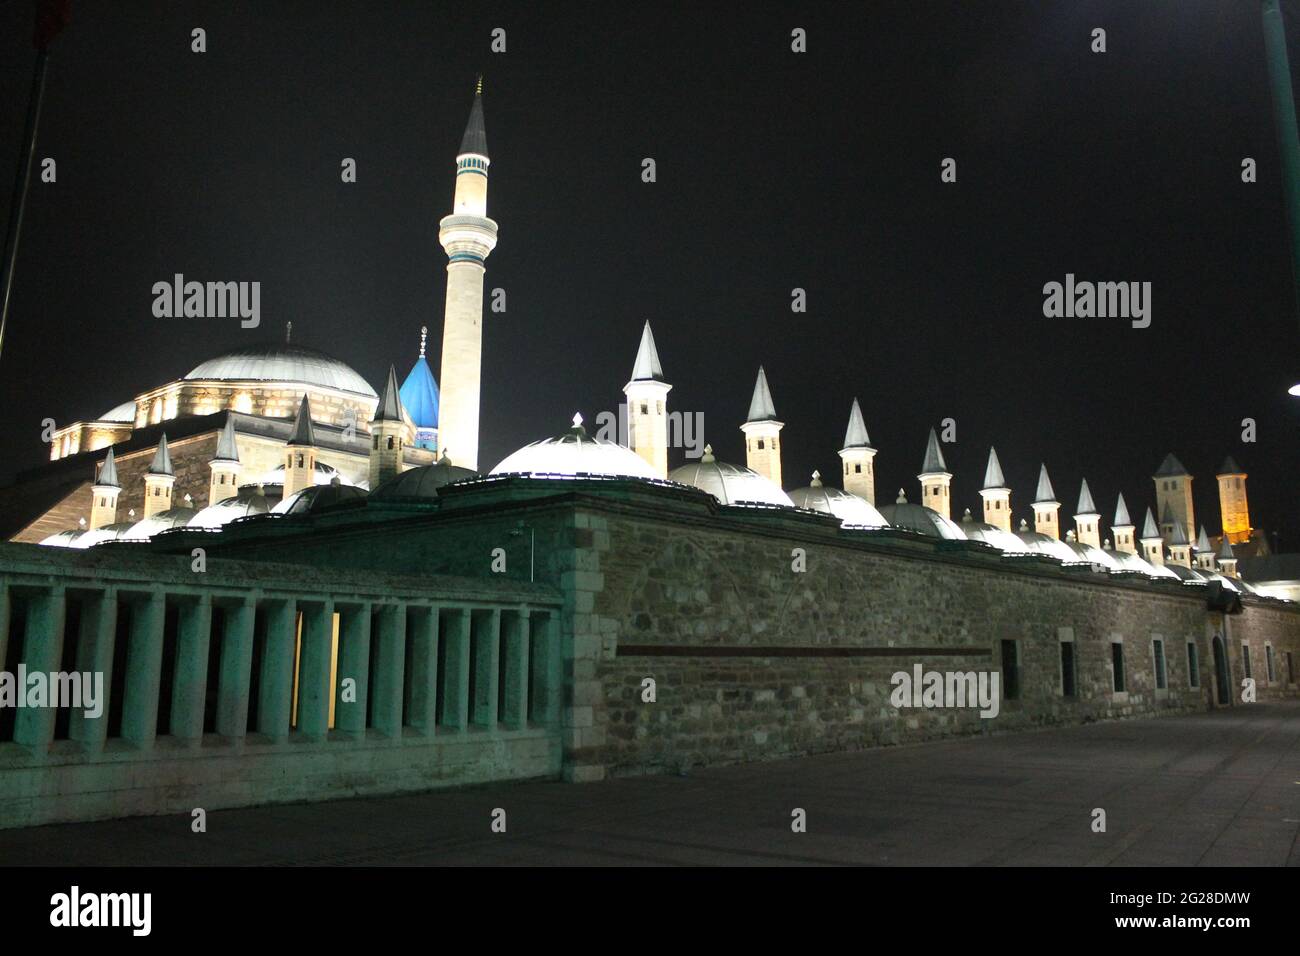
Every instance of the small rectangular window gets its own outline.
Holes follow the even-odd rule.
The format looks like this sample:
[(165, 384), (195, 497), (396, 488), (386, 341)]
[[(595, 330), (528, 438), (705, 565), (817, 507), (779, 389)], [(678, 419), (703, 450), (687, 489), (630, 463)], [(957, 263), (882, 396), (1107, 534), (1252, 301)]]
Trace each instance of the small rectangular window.
[(1266, 668), (1267, 678), (1270, 684), (1275, 681), (1275, 670), (1274, 651), (1272, 645), (1265, 645), (1266, 661)]
[(1247, 644), (1242, 643), (1241, 648), (1244, 676), (1248, 678), (1252, 676), (1250, 649)]
[(861, 464), (855, 464), (855, 473), (860, 474), (862, 469), (861, 468)]
[(1195, 642), (1187, 642), (1187, 654), (1189, 678), (1189, 686), (1197, 689), (1200, 685), (1198, 651)]
[(1061, 685), (1062, 695), (1066, 697), (1076, 697), (1076, 677), (1075, 650), (1073, 641), (1061, 641), (1060, 647)]
[(1293, 664), (1293, 656), (1291, 651), (1286, 652), (1286, 656), (1288, 679), (1288, 683), (1294, 684), (1295, 680)]
[(1111, 643), (1113, 682), (1113, 691), (1118, 693), (1125, 691), (1125, 680), (1123, 646), (1122, 642), (1115, 641)]
[(1018, 647), (1016, 640), (1001, 640), (1001, 655), (1003, 698), (1007, 700), (1019, 699), (1020, 693)]
[(1153, 639), (1153, 648), (1155, 685), (1157, 690), (1162, 690), (1167, 689), (1167, 677), (1163, 641), (1159, 639)]

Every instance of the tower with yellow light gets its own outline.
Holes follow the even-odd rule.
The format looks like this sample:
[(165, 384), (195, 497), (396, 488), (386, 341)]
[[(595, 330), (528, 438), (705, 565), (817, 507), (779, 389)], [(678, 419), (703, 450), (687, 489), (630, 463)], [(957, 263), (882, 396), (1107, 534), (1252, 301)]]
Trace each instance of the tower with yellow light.
[(1238, 544), (1250, 540), (1251, 530), (1246, 490), (1246, 474), (1230, 455), (1228, 456), (1216, 475), (1218, 486), (1223, 536), (1232, 544)]

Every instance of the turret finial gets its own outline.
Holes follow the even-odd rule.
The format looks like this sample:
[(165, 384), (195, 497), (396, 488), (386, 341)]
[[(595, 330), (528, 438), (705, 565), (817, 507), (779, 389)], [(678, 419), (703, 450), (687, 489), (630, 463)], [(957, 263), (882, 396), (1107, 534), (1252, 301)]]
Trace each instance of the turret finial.
[(477, 76), (476, 91), (476, 95), (482, 95), (483, 77), (481, 73)]
[(427, 326), (421, 326), (420, 351), (420, 357), (424, 357), (426, 353)]
[(289, 344), (291, 340), (292, 326), (292, 321), (288, 321), (286, 324), (285, 335), (285, 340), (286, 344)]

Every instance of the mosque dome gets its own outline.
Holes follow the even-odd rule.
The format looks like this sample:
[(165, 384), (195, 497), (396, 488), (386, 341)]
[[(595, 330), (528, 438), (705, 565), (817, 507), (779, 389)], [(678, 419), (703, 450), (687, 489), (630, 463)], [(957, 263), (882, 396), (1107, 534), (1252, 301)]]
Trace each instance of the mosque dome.
[(367, 496), (366, 492), (358, 487), (339, 483), (317, 484), (300, 490), (282, 501), (271, 509), (272, 513), (286, 515), (297, 515), (317, 512), (327, 509), (364, 501)]
[[(313, 480), (316, 485), (328, 485), (336, 478), (345, 483), (342, 474), (333, 466), (321, 461), (317, 460), (313, 470)], [(282, 486), (284, 482), (285, 465), (281, 463), (255, 480), (252, 484), (273, 485)]]
[(438, 426), (440, 395), (438, 386), (425, 356), (426, 347), (427, 327), (422, 327), (420, 350), (419, 356), (399, 389), (399, 393), (402, 405), (407, 411), (416, 428), (432, 429)]
[(647, 462), (629, 449), (612, 441), (587, 435), (580, 415), (574, 415), (574, 426), (561, 435), (533, 442), (508, 456), (490, 471), (491, 475), (522, 474), (544, 477), (550, 476), (565, 477), (598, 476), (629, 477), (656, 480), (658, 476)]
[(1150, 576), (1157, 576), (1157, 569), (1143, 558), (1135, 553), (1117, 550), (1102, 549), (1115, 561), (1118, 571), (1138, 572)]
[(889, 524), (870, 502), (858, 495), (836, 488), (823, 485), (819, 472), (814, 471), (810, 485), (790, 492), (789, 497), (795, 507), (831, 514), (840, 519), (844, 526), (883, 527)]
[(127, 533), (134, 525), (135, 521), (126, 521), (107, 525), (101, 528), (87, 531), (75, 540), (71, 546), (78, 549), (87, 549), (102, 542), (117, 540)]
[(156, 535), (171, 528), (188, 525), (198, 512), (192, 508), (180, 506), (164, 510), (137, 522), (128, 530), (118, 536), (116, 540), (131, 541), (141, 541), (150, 539)]
[(42, 546), (75, 548), (79, 540), (89, 532), (82, 529), (70, 529), (58, 532), (43, 539), (38, 543)]
[(1005, 553), (1022, 554), (1031, 552), (1031, 548), (1017, 535), (991, 524), (974, 520), (968, 509), (959, 525), (966, 539), (983, 542)]
[[(1022, 530), (1015, 535), (1023, 542), (1026, 552), (1052, 557), (1064, 563), (1072, 563), (1080, 560), (1078, 556), (1070, 547), (1060, 540), (1049, 535), (1026, 530)], [(1021, 527), (1025, 527), (1024, 521)]]
[(190, 521), (190, 527), (215, 529), (221, 527), (238, 518), (265, 513), (271, 510), (272, 504), (265, 494), (259, 494), (254, 486), (244, 486), (238, 494), (201, 509)]
[(377, 399), (377, 394), (362, 376), (342, 361), (317, 350), (287, 343), (264, 343), (235, 349), (203, 362), (184, 376), (184, 380), (258, 381), (299, 383), (349, 392)]
[(1069, 531), (1064, 545), (1075, 553), (1077, 562), (1086, 562), (1108, 571), (1121, 569), (1120, 563), (1114, 558), (1114, 552), (1104, 550), (1095, 546), (1081, 543), (1076, 540), (1073, 531)]
[(480, 477), (474, 470), (454, 465), (447, 457), (436, 463), (409, 469), (385, 481), (371, 493), (370, 498), (376, 501), (427, 499), (436, 497), (440, 488), (456, 481)]
[(935, 511), (922, 505), (908, 503), (901, 491), (895, 504), (882, 506), (879, 511), (889, 524), (895, 527), (913, 531), (927, 536), (950, 540), (964, 540), (965, 536), (958, 524)]
[(96, 421), (110, 422), (133, 423), (136, 416), (136, 402), (132, 399), (118, 405), (101, 415)]
[(701, 460), (682, 465), (668, 474), (669, 480), (693, 486), (707, 492), (724, 505), (751, 504), (761, 504), (794, 507), (794, 501), (774, 483), (750, 468), (717, 461), (713, 455), (711, 445), (706, 445)]

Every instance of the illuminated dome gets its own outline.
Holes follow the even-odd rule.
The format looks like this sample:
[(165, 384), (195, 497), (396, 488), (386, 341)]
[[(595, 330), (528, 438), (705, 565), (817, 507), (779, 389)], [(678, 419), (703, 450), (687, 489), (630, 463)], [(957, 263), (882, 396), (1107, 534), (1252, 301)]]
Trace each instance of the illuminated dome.
[(131, 521), (114, 523), (98, 529), (87, 531), (75, 540), (71, 546), (78, 549), (86, 549), (102, 542), (115, 540), (123, 536), (134, 526), (135, 522)]
[(1018, 536), (989, 523), (975, 521), (968, 508), (960, 524), (961, 530), (966, 539), (980, 541), (1006, 553), (1021, 554), (1030, 553), (1032, 549)]
[(189, 526), (199, 528), (219, 528), (238, 518), (264, 513), (271, 511), (272, 503), (265, 494), (258, 494), (256, 487), (244, 486), (238, 494), (201, 509), (191, 520)]
[(287, 343), (267, 343), (239, 348), (203, 362), (184, 376), (184, 380), (299, 383), (354, 393), (377, 400), (377, 394), (361, 375), (343, 362), (317, 350)]
[(693, 486), (707, 492), (724, 505), (749, 504), (763, 504), (793, 507), (794, 503), (789, 496), (770, 480), (749, 468), (716, 461), (712, 453), (711, 445), (706, 445), (703, 455), (699, 461), (686, 464), (672, 471), (668, 476), (670, 480)]
[[(315, 485), (328, 485), (336, 478), (346, 484), (350, 484), (335, 467), (321, 461), (317, 460), (313, 470), (313, 480)], [(280, 464), (264, 474), (252, 483), (256, 484), (283, 486), (284, 480), (285, 464)]]
[(456, 481), (480, 477), (474, 470), (453, 465), (449, 458), (445, 457), (436, 463), (407, 470), (385, 481), (371, 493), (370, 498), (375, 501), (425, 499), (436, 498), (439, 488)]
[(879, 510), (881, 514), (892, 526), (916, 532), (928, 536), (951, 540), (964, 540), (965, 536), (959, 525), (935, 511), (924, 506), (908, 503), (901, 489), (896, 504), (882, 506)]
[(870, 502), (860, 496), (837, 488), (823, 486), (819, 472), (814, 471), (810, 486), (789, 492), (789, 497), (795, 507), (831, 514), (840, 519), (844, 526), (883, 527), (889, 524)]
[(1115, 562), (1119, 571), (1139, 572), (1152, 577), (1158, 576), (1169, 577), (1176, 576), (1162, 567), (1157, 568), (1137, 554), (1124, 551), (1103, 549)]
[(580, 415), (575, 415), (573, 427), (561, 435), (531, 443), (508, 456), (490, 471), (491, 475), (520, 474), (538, 476), (576, 477), (585, 475), (641, 478), (655, 480), (658, 476), (646, 461), (629, 449), (609, 440), (587, 435)]
[(366, 492), (358, 487), (336, 483), (322, 485), (318, 484), (300, 490), (279, 502), (271, 511), (276, 514), (295, 515), (318, 512), (325, 509), (363, 501), (367, 496)]
[(1076, 562), (1080, 560), (1079, 556), (1068, 546), (1057, 538), (1044, 534), (1027, 530), (1027, 524), (1022, 520), (1021, 525), (1022, 530), (1015, 535), (1025, 544), (1024, 550), (1037, 554), (1049, 556), (1066, 563)]
[(89, 532), (79, 529), (70, 529), (48, 536), (40, 541), (39, 545), (43, 546), (72, 548), (77, 546), (77, 541)]
[(134, 400), (128, 400), (101, 415), (97, 421), (110, 422), (133, 423), (136, 416), (136, 404)]
[(1116, 561), (1113, 553), (1094, 546), (1081, 543), (1076, 540), (1073, 530), (1067, 532), (1065, 545), (1076, 554), (1076, 561), (1086, 562), (1108, 571), (1121, 569), (1120, 563)]
[(117, 540), (130, 541), (138, 541), (147, 540), (163, 531), (176, 527), (188, 525), (197, 513), (195, 509), (187, 507), (173, 507), (136, 522), (129, 530), (117, 536)]

